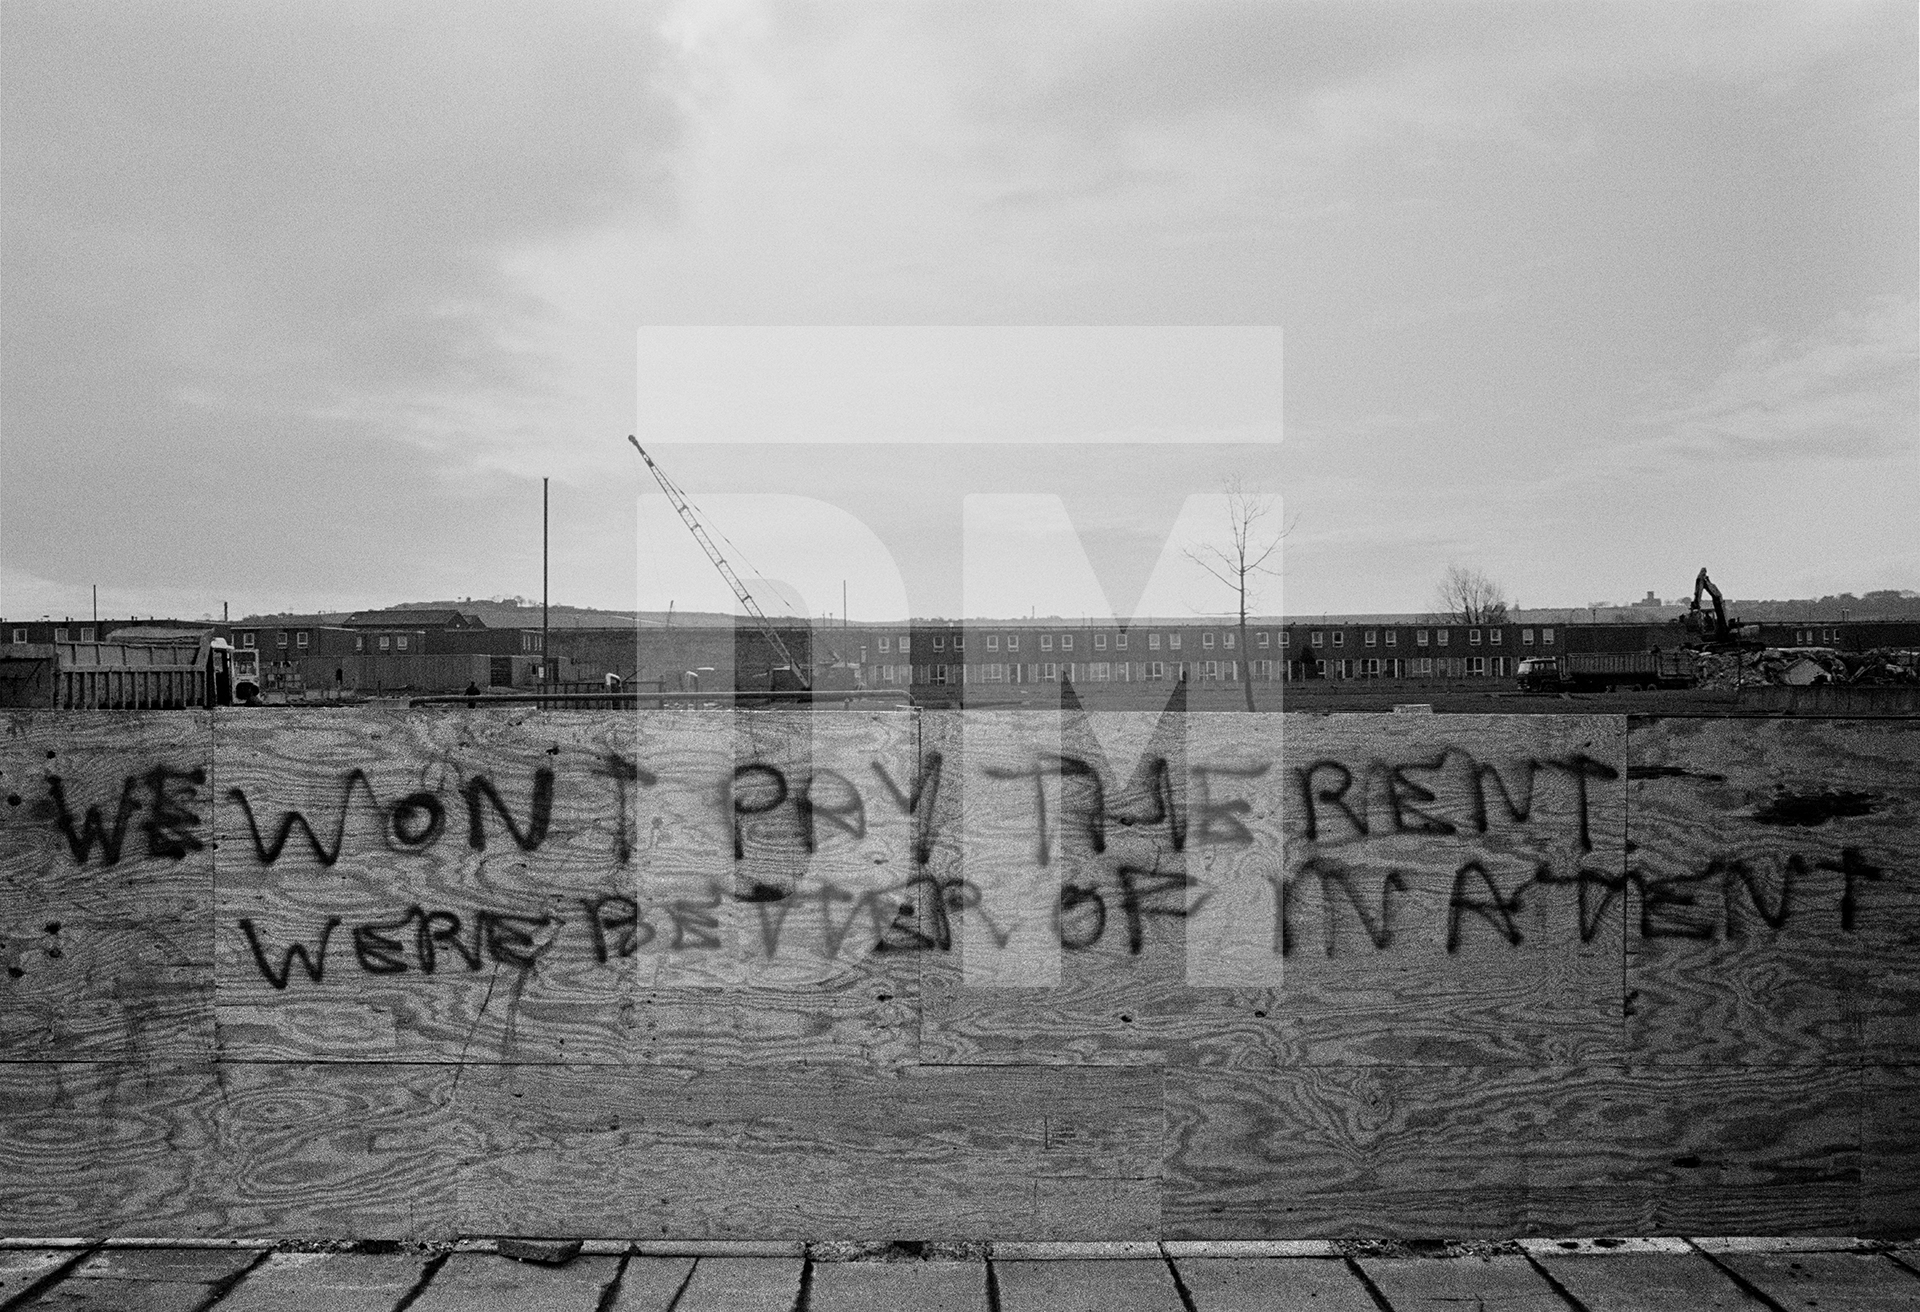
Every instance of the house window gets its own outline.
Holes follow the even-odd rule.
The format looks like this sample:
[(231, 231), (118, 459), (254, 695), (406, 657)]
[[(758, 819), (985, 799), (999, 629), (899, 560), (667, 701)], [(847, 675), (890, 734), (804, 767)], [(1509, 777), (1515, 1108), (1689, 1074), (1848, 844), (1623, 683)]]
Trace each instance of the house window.
[(1266, 631), (1261, 631), (1258, 635), (1258, 641), (1257, 645), (1263, 648), (1267, 648), (1271, 646), (1270, 637), (1270, 633)]
[(1290, 647), (1290, 631), (1282, 631), (1279, 636), (1280, 640), (1279, 645), (1283, 648)]
[(1161, 635), (1157, 633), (1149, 634), (1149, 650), (1159, 650), (1161, 647)]
[(1124, 633), (1115, 634), (1115, 649), (1124, 650), (1128, 648), (1128, 635)]
[(1421, 647), (1429, 646), (1430, 638), (1429, 630), (1421, 629), (1415, 631), (1415, 638), (1416, 646)]
[(365, 648), (364, 645), (364, 636), (356, 635), (354, 641), (354, 650), (357, 652), (363, 652)]
[(1362, 663), (1362, 675), (1368, 677), (1377, 677), (1380, 673), (1381, 661), (1377, 658), (1367, 658)]
[(1325, 635), (1323, 631), (1313, 631), (1311, 637), (1311, 645), (1317, 648), (1325, 646)]
[(95, 630), (91, 627), (82, 627), (79, 631), (80, 636), (79, 640), (83, 642), (91, 642), (95, 641)]
[(1550, 628), (1543, 628), (1541, 632), (1542, 645), (1554, 645), (1554, 630)]
[(1073, 637), (1071, 634), (1061, 635), (1061, 649), (1064, 651), (1073, 649)]
[(1432, 658), (1421, 657), (1414, 660), (1413, 665), (1416, 676), (1430, 676), (1432, 672)]
[(257, 634), (254, 632), (246, 632), (241, 635), (241, 644), (243, 648), (255, 648), (257, 644)]
[(379, 650), (384, 651), (388, 650), (390, 646), (390, 639), (388, 635), (379, 635), (377, 644)]
[(1210, 680), (1217, 680), (1219, 676), (1219, 663), (1215, 661), (1207, 661), (1202, 663), (1202, 678)]
[(1203, 647), (1210, 649), (1214, 647), (1215, 643), (1215, 635), (1209, 632), (1202, 635)]
[(276, 632), (276, 647), (281, 648), (286, 648), (289, 644), (289, 637), (286, 631), (282, 630)]
[(1106, 650), (1108, 645), (1107, 635), (1103, 634), (1095, 634), (1093, 638), (1093, 645), (1096, 650)]
[(1042, 681), (1057, 681), (1059, 676), (1059, 667), (1057, 663), (1041, 663), (1041, 676)]
[(986, 642), (986, 647), (988, 651), (998, 651), (1000, 648), (1000, 640), (998, 635), (988, 635)]
[(944, 650), (945, 646), (945, 640), (944, 636), (935, 636), (932, 640), (933, 649), (937, 651)]
[(1389, 630), (1385, 632), (1385, 645), (1390, 646), (1397, 646), (1397, 630)]
[(1232, 632), (1228, 632), (1223, 635), (1223, 646), (1228, 649), (1234, 649), (1236, 642), (1236, 634)]
[(409, 636), (400, 634), (397, 638), (397, 649), (403, 651), (408, 649), (409, 643)]
[(1502, 645), (1504, 632), (1501, 628), (1489, 629), (1489, 640), (1492, 645)]
[(1006, 642), (1007, 650), (1010, 652), (1019, 650), (1019, 636), (1016, 634), (1008, 634)]
[(1087, 669), (1089, 680), (1098, 682), (1111, 680), (1111, 665), (1107, 662), (1095, 662), (1088, 665)]
[(540, 652), (544, 635), (534, 632), (527, 632), (522, 634), (522, 644), (523, 652)]
[(1482, 631), (1477, 628), (1469, 629), (1469, 641), (1470, 645), (1479, 645), (1482, 640)]
[(16, 644), (26, 644), (28, 640), (28, 630), (24, 628), (15, 628), (12, 632), (12, 641)]
[(881, 636), (878, 640), (878, 650), (882, 653), (891, 653), (891, 638), (887, 636)]
[(1053, 651), (1053, 636), (1049, 634), (1044, 634), (1040, 636), (1039, 642), (1041, 651)]
[(1448, 645), (1450, 634), (1448, 630), (1443, 629), (1437, 631), (1437, 645), (1443, 647)]
[(954, 634), (953, 644), (955, 652), (964, 650), (964, 634)]
[(1165, 667), (1163, 663), (1158, 661), (1145, 663), (1146, 678), (1150, 681), (1159, 681), (1165, 677)]
[(53, 640), (56, 642), (66, 642), (70, 641), (69, 630), (63, 628), (59, 628), (54, 630)]
[(1333, 631), (1333, 641), (1332, 645), (1336, 647), (1340, 647), (1344, 645), (1344, 631)]
[(1533, 645), (1534, 641), (1534, 634), (1532, 628), (1523, 628), (1520, 632), (1520, 639), (1523, 645)]
[(1377, 646), (1377, 631), (1369, 630), (1364, 633), (1364, 645), (1370, 647)]
[(1477, 677), (1486, 675), (1486, 658), (1479, 656), (1474, 656), (1467, 659), (1467, 675)]
[(301, 649), (307, 649), (310, 644), (309, 640), (310, 636), (307, 631), (302, 631), (296, 634), (296, 646)]
[(1169, 635), (1169, 648), (1177, 650), (1182, 647), (1183, 639), (1183, 635), (1178, 632), (1174, 632)]

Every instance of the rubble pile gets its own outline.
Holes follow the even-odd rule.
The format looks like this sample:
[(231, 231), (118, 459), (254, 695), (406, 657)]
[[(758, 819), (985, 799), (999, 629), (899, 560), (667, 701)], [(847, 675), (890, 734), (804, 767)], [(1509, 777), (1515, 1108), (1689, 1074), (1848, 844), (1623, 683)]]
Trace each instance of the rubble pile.
[(1699, 658), (1700, 687), (1708, 689), (1731, 689), (1737, 686), (1777, 685), (1792, 686), (1837, 685), (1863, 686), (1920, 684), (1920, 652), (1880, 648), (1865, 652), (1842, 653), (1834, 648), (1770, 648), (1747, 652), (1702, 653)]

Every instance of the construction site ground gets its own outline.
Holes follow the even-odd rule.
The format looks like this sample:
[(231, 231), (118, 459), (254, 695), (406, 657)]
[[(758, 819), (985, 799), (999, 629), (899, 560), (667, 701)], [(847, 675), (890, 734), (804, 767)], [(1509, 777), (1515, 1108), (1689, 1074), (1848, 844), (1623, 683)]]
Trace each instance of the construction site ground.
[(490, 1240), (438, 1246), (389, 1243), (323, 1246), (231, 1241), (215, 1245), (154, 1241), (10, 1240), (0, 1244), (0, 1312), (51, 1309), (127, 1312), (684, 1312), (1286, 1312), (1407, 1312), (1475, 1307), (1515, 1312), (1678, 1312), (1695, 1309), (1819, 1309), (1823, 1312), (1903, 1312), (1920, 1306), (1920, 1245), (1829, 1239), (1667, 1239), (1535, 1240), (1410, 1246), (1379, 1242), (1165, 1243), (942, 1245), (723, 1244), (525, 1243), (518, 1250), (547, 1261), (510, 1259)]

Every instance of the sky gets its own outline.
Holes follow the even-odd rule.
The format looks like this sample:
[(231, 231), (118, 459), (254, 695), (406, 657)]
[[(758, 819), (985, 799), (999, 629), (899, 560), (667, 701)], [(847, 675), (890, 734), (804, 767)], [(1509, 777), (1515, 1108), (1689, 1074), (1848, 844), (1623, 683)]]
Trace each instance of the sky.
[(1731, 597), (1786, 597), (1920, 585), (1920, 40), (1911, 3), (1000, 3), (378, 4), (8, 1), (0, 15), (0, 615), (102, 614), (311, 611), (464, 596), (541, 595), (541, 479), (550, 479), (552, 600), (574, 605), (723, 609), (728, 596), (624, 439), (638, 434), (772, 608), (864, 619), (941, 614), (1221, 614), (1236, 598), (1188, 558), (1222, 542), (1226, 480), (1259, 494), (1284, 542), (1251, 601), (1260, 613), (1424, 611), (1448, 563), (1482, 568), (1529, 608), (1684, 595), (1702, 564)]

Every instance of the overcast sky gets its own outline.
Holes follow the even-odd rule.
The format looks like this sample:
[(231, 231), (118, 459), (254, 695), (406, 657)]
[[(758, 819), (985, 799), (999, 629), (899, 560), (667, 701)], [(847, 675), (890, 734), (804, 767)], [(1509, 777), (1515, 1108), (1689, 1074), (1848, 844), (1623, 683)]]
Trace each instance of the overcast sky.
[[(1291, 529), (1265, 611), (1420, 611), (1449, 560), (1486, 568), (1529, 607), (1684, 594), (1703, 563), (1733, 597), (1920, 587), (1920, 268), (1916, 14), (1911, 2), (1834, 4), (714, 3), (647, 5), (5, 3), (0, 49), (0, 613), (85, 613), (94, 582), (105, 614), (335, 608), (540, 591), (540, 477), (552, 476), (554, 600), (612, 607), (725, 600), (623, 438), (637, 432), (746, 558), (816, 613), (838, 609), (845, 577), (855, 619), (968, 609), (1209, 613), (1231, 600), (1179, 560), (1217, 517), (1204, 498), (1235, 473), (1281, 499)], [(1109, 351), (1081, 328), (1231, 328), (1223, 355)], [(925, 386), (930, 326), (1052, 330), (971, 335), (972, 372)], [(741, 389), (732, 432), (700, 430), (700, 391)], [(1060, 391), (1032, 387), (1033, 361), (1059, 361)], [(967, 534), (1007, 549), (961, 563)]]

